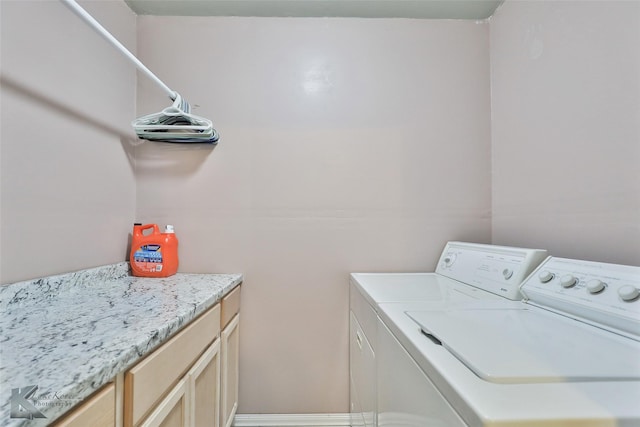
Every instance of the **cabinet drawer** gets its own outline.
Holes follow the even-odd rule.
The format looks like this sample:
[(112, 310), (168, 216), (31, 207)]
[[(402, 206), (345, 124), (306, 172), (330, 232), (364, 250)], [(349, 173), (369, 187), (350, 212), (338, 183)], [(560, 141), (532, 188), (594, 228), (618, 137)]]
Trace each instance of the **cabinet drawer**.
[(240, 292), (241, 286), (238, 286), (226, 296), (222, 300), (221, 306), (222, 304), (221, 324), (223, 328), (228, 324), (235, 315), (239, 312), (240, 308)]
[(61, 420), (56, 423), (54, 427), (84, 427), (88, 426), (97, 427), (113, 427), (115, 424), (115, 388), (113, 382), (104, 387)]
[(220, 304), (217, 304), (158, 349), (127, 372), (125, 378), (124, 425), (128, 427), (137, 425), (160, 400), (168, 389), (180, 379), (220, 332)]

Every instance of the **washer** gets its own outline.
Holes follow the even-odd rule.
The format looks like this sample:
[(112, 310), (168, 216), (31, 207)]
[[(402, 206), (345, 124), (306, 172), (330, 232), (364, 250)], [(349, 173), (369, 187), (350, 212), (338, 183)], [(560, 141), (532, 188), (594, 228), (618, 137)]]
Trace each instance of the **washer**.
[[(426, 373), (433, 370), (427, 358), (422, 355), (420, 346), (425, 338), (417, 324), (404, 313), (408, 311), (435, 310), (464, 306), (473, 302), (480, 302), (486, 307), (508, 303), (520, 306), (516, 301), (521, 300), (519, 285), (546, 256), (546, 251), (540, 250), (456, 242), (448, 242), (444, 249), (434, 273), (351, 273), (350, 300), (350, 373), (352, 426), (423, 426), (466, 425), (441, 390), (442, 384), (446, 390), (446, 381), (430, 379)], [(436, 345), (436, 352), (442, 352), (442, 345)]]
[(521, 288), (525, 300), (516, 304), (503, 302), (489, 305), (478, 303), (443, 308), (387, 307), (385, 323), (390, 322), (403, 345), (467, 426), (640, 426), (640, 267), (549, 257), (526, 279)]

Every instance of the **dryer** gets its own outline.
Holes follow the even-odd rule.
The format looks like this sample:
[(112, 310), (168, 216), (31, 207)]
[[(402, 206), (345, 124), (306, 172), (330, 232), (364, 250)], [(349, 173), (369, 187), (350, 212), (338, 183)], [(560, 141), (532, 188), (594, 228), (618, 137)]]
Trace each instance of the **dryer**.
[(547, 255), (545, 250), (518, 248), (449, 241), (442, 252), (435, 271), (430, 273), (352, 273), (350, 280), (350, 389), (352, 426), (387, 426), (391, 427), (441, 425), (464, 425), (460, 417), (441, 392), (424, 373), (424, 368), (419, 366), (399, 341), (406, 338), (402, 330), (402, 322), (393, 322), (393, 313), (400, 313), (405, 328), (423, 338), (419, 326), (404, 313), (409, 310), (441, 309), (460, 306), (479, 300), (486, 305), (521, 299), (519, 285)]

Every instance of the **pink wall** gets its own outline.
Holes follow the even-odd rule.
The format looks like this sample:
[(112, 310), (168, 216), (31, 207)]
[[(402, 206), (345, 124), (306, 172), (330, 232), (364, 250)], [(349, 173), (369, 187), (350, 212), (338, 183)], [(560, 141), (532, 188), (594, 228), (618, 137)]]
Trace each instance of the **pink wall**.
[[(0, 157), (1, 161), (0, 284), (123, 261), (126, 253), (126, 241), (135, 212), (135, 180), (126, 137), (135, 135), (128, 124), (135, 113), (136, 70), (59, 1), (22, 1), (2, 0), (0, 4), (1, 52)], [(90, 12), (127, 45), (135, 50), (136, 28), (135, 16), (123, 1), (97, 2), (81, 2)]]
[(545, 247), (556, 256), (640, 265), (640, 2), (591, 2), (507, 1), (491, 19), (492, 161), (493, 178), (492, 185), (493, 208), (492, 225), (494, 243)]
[[(138, 17), (138, 46), (142, 59), (164, 80), (200, 107), (195, 113), (212, 117), (223, 138), (216, 150), (146, 144), (133, 152), (129, 144), (136, 86), (134, 69), (57, 1), (0, 1), (1, 37), (1, 160), (0, 281), (4, 283), (124, 260), (132, 220), (174, 224), (180, 237), (181, 271), (244, 272), (240, 412), (346, 412), (348, 399), (347, 336), (347, 279), (349, 271), (429, 271), (446, 240), (455, 239), (548, 248), (554, 255), (640, 264), (640, 2), (506, 2), (488, 23), (412, 20), (197, 18)], [(134, 51), (136, 46), (136, 19), (123, 2), (93, 2), (82, 5)], [(157, 111), (168, 104), (164, 94), (140, 76), (137, 114)]]
[[(212, 118), (223, 139), (214, 151), (146, 145), (136, 151), (139, 221), (175, 224), (180, 242), (181, 272), (244, 272), (240, 394), (240, 413), (348, 412), (348, 273), (354, 271), (422, 271), (431, 269), (446, 240), (490, 241), (489, 53), (487, 25), (461, 21), (253, 18), (187, 18), (139, 16), (138, 21), (139, 51), (144, 62), (191, 102), (202, 105), (195, 113)], [(162, 93), (145, 80), (140, 80), (138, 114), (157, 111), (168, 104)]]

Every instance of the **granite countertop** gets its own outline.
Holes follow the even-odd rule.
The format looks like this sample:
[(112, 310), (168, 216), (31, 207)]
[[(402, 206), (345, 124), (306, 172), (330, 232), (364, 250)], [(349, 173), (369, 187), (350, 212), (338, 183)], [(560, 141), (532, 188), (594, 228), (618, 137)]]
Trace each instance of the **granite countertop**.
[[(138, 361), (177, 332), (184, 325), (212, 306), (243, 280), (240, 274), (179, 274), (166, 278), (141, 278), (129, 276), (128, 262), (8, 285), (0, 287), (0, 426), (19, 426), (38, 427), (47, 425), (106, 383)], [(25, 396), (26, 387), (36, 385), (38, 389), (28, 399), (46, 418), (35, 419), (11, 418), (12, 392)]]

